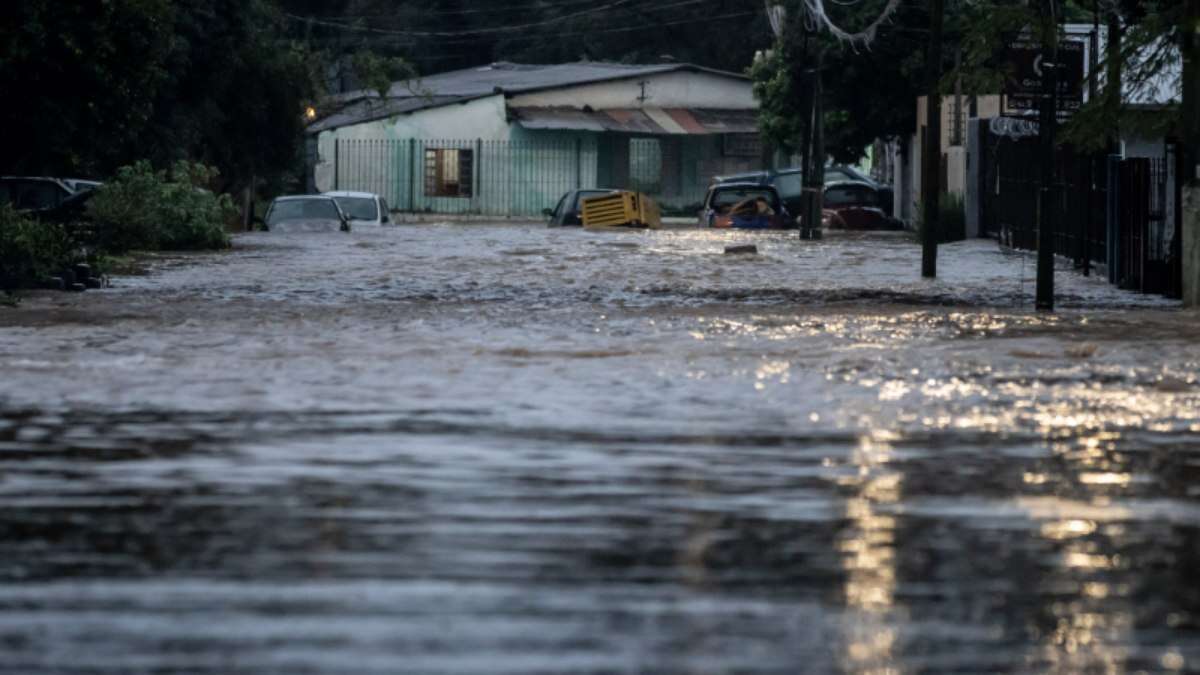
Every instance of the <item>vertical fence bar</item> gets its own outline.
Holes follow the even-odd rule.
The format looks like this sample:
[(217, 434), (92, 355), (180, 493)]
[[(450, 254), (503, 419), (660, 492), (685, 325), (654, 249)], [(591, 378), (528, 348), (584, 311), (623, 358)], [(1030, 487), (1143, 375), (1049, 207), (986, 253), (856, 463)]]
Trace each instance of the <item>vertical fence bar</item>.
[(417, 175), (414, 166), (416, 152), (415, 151), (416, 139), (410, 138), (408, 143), (409, 155), (408, 160), (409, 160), (408, 203), (408, 208), (411, 213), (416, 211), (414, 186), (417, 179)]

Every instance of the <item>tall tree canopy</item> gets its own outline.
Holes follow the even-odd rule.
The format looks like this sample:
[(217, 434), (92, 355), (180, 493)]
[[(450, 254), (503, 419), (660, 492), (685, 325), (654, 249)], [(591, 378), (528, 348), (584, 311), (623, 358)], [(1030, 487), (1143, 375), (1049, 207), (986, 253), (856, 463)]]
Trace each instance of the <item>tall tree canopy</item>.
[(0, 90), (10, 93), (0, 113), (6, 139), (0, 169), (8, 173), (108, 175), (118, 166), (145, 157), (160, 165), (184, 157), (217, 165), (227, 183), (242, 181), (252, 173), (269, 174), (295, 168), (301, 139), (303, 104), (315, 94), (308, 58), (282, 37), (282, 17), (270, 0), (86, 0), (79, 2), (24, 0), (0, 11)]

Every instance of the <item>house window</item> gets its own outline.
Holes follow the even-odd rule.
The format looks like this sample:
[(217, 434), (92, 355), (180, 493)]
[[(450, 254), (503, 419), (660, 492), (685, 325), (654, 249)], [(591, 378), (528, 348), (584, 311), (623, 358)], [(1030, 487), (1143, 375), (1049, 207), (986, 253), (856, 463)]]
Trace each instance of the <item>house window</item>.
[(724, 155), (728, 157), (760, 157), (762, 153), (762, 146), (760, 137), (756, 134), (727, 134), (723, 136), (724, 144)]
[(428, 197), (471, 197), (473, 180), (473, 151), (464, 149), (439, 148), (425, 150), (424, 194)]
[(659, 139), (649, 138), (634, 138), (629, 141), (629, 175), (631, 187), (635, 190), (642, 192), (656, 194), (661, 191), (663, 162), (662, 149)]

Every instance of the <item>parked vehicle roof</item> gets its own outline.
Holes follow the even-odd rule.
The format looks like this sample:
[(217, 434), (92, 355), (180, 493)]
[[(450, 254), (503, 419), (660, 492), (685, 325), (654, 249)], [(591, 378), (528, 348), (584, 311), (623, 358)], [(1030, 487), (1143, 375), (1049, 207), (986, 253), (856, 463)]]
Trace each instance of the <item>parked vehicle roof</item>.
[(346, 191), (329, 191), (321, 193), (321, 196), (338, 197), (365, 198), (376, 198), (380, 195), (376, 193), (360, 191)]

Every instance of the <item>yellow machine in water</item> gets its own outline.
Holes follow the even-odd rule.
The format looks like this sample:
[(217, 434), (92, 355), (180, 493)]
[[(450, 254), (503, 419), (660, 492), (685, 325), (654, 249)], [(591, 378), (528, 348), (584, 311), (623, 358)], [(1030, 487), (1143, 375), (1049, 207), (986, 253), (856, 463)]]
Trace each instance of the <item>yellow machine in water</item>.
[(589, 229), (634, 228), (659, 229), (662, 225), (659, 207), (653, 200), (643, 194), (630, 191), (616, 191), (609, 194), (582, 199), (581, 217), (583, 226)]

